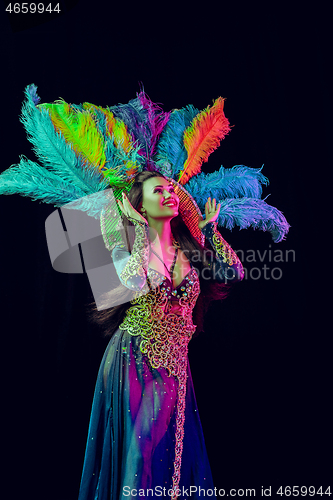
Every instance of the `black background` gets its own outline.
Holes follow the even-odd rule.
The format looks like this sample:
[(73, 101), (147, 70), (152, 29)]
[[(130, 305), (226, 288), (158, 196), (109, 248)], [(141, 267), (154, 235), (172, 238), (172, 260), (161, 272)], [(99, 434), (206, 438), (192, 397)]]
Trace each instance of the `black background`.
[[(330, 151), (332, 101), (328, 78), (330, 72), (328, 14), (317, 3), (294, 10), (280, 3), (206, 2), (202, 4), (181, 2), (164, 4), (95, 2), (59, 2), (63, 13), (43, 16), (6, 14), (6, 1), (1, 14), (2, 106), (2, 171), (19, 160), (20, 154), (35, 159), (18, 118), (26, 84), (35, 83), (42, 102), (51, 102), (61, 97), (72, 104), (87, 101), (104, 106), (128, 102), (137, 93), (141, 81), (149, 97), (167, 110), (192, 104), (201, 110), (220, 95), (227, 98), (224, 111), (234, 128), (202, 168), (207, 172), (239, 164), (262, 167), (271, 184), (263, 190), (268, 202), (283, 211), (292, 227), (286, 241), (275, 245), (269, 234), (250, 230), (222, 232), (235, 250), (256, 251), (256, 262), (244, 262), (249, 278), (235, 286), (226, 302), (214, 304), (206, 320), (206, 333), (191, 341), (190, 359), (196, 394), (216, 488), (255, 488), (260, 497), (261, 486), (272, 487), (272, 497), (279, 486), (323, 486), (324, 492), (332, 477), (331, 325), (323, 320), (330, 289), (319, 284), (322, 276), (329, 280), (329, 214), (324, 201), (324, 188), (331, 183)], [(4, 483), (12, 490), (9, 498), (21, 498), (24, 493), (35, 499), (73, 500), (77, 498), (92, 397), (99, 363), (106, 343), (98, 329), (87, 322), (84, 305), (93, 298), (87, 276), (60, 274), (52, 269), (47, 251), (44, 224), (53, 207), (18, 196), (1, 197), (1, 276), (3, 396), (6, 475)], [(274, 262), (274, 250), (294, 251), (295, 261)], [(281, 268), (281, 279), (272, 279), (271, 271), (275, 267)], [(326, 222), (326, 232), (314, 233), (320, 221)], [(267, 255), (260, 263), (258, 251)], [(263, 265), (270, 269), (264, 278)]]

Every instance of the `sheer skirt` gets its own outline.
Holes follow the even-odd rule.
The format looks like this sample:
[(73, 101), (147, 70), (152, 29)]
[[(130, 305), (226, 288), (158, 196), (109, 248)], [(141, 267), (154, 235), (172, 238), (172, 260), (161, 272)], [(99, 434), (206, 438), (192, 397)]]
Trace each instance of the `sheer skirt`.
[[(135, 495), (143, 497), (143, 490), (146, 498), (164, 497), (170, 499), (174, 470), (176, 434), (176, 414), (178, 390), (178, 380), (172, 376), (168, 376), (166, 368), (152, 369), (139, 348), (140, 338), (118, 329), (109, 342), (102, 360), (97, 379), (92, 409), (80, 490), (79, 500), (110, 500), (130, 498)], [(183, 447), (179, 487), (180, 493), (191, 486), (206, 489), (214, 489), (193, 388), (189, 364), (187, 365), (187, 376)], [(191, 498), (200, 498), (193, 489)]]

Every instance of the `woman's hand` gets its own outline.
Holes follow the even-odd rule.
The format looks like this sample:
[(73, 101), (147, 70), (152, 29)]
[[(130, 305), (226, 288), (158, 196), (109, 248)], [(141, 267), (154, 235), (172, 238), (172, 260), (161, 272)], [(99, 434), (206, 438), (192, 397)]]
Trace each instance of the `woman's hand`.
[(147, 220), (136, 210), (133, 207), (128, 199), (127, 195), (123, 192), (122, 194), (122, 198), (123, 202), (120, 202), (120, 200), (116, 200), (118, 205), (125, 216), (131, 218), (138, 220), (139, 222), (143, 222), (146, 224), (148, 224)]
[(211, 202), (211, 198), (209, 196), (208, 200), (205, 205), (205, 216), (206, 216), (205, 220), (200, 221), (198, 225), (201, 230), (207, 223), (216, 221), (218, 217), (221, 205), (220, 202), (216, 207), (216, 201), (215, 197)]

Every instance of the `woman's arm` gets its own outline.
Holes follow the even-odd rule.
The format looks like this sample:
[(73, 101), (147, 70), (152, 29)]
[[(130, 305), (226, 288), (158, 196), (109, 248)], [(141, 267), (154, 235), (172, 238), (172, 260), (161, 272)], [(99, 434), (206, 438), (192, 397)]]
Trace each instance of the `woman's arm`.
[(217, 229), (217, 220), (221, 204), (216, 205), (216, 200), (209, 197), (205, 205), (205, 220), (199, 221), (199, 227), (202, 232), (209, 241), (215, 252), (216, 259), (213, 263), (212, 268), (213, 279), (221, 283), (230, 284), (242, 280), (244, 276), (244, 272), (242, 264), (236, 254), (230, 246), (224, 239)]
[(112, 258), (119, 278), (122, 284), (131, 289), (138, 291), (142, 289), (146, 282), (147, 271), (149, 260), (149, 228), (148, 224), (130, 217), (127, 218), (134, 224), (135, 230), (135, 238), (131, 254), (123, 245), (115, 247), (112, 252)]
[(225, 240), (217, 229), (217, 222), (213, 221), (214, 222), (207, 222), (201, 229), (202, 232), (209, 241), (215, 252), (215, 259), (212, 265), (212, 274), (214, 279), (221, 283), (230, 284), (242, 280), (244, 276), (244, 272), (242, 264), (237, 255)]

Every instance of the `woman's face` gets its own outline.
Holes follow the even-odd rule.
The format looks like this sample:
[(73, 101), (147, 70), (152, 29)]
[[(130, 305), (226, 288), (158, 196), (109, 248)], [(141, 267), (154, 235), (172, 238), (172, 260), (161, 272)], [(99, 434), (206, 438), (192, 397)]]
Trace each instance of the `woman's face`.
[(178, 215), (179, 197), (174, 193), (174, 188), (172, 183), (162, 177), (152, 177), (143, 182), (143, 188), (142, 209), (146, 210), (148, 216), (152, 218), (172, 218)]

